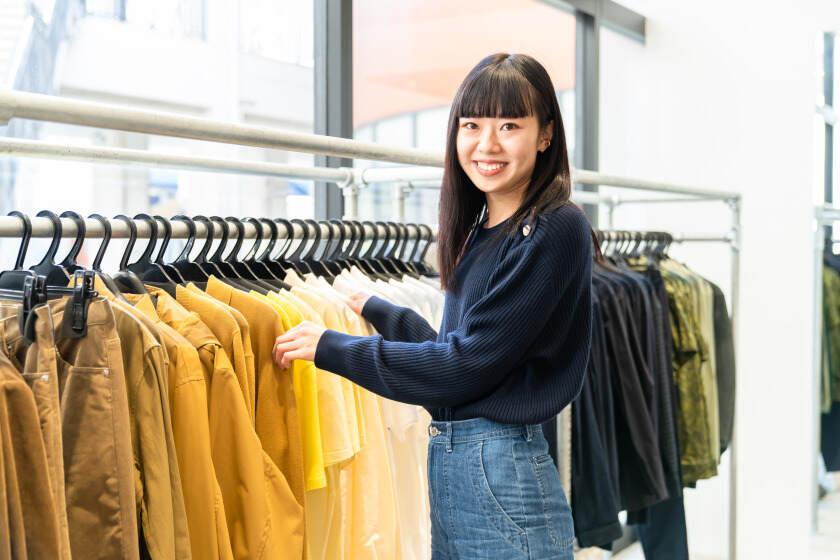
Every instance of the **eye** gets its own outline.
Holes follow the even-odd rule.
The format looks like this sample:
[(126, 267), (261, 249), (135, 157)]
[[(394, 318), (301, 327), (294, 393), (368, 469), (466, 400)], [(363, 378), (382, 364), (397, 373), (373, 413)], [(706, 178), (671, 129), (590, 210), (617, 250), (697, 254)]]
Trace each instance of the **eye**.
[(469, 121), (467, 121), (461, 125), (462, 127), (470, 130), (474, 130), (478, 128), (477, 124), (473, 122)]
[(513, 130), (520, 127), (515, 123), (511, 122), (507, 122), (502, 125), (501, 129), (504, 130)]

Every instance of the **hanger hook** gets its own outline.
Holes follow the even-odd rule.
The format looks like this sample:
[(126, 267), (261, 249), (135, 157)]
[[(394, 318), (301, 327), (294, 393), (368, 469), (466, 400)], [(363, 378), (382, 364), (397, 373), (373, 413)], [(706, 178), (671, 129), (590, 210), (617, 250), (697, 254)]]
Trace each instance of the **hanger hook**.
[(255, 261), (260, 244), (261, 245), (264, 235), (261, 222), (255, 218), (251, 217), (246, 217), (240, 221), (243, 223), (250, 223), (255, 229), (255, 241), (253, 245), (243, 258), (243, 261)]
[(69, 268), (77, 266), (76, 259), (81, 250), (86, 233), (86, 227), (84, 219), (77, 213), (73, 211), (64, 211), (59, 218), (71, 218), (76, 225), (77, 229), (76, 237), (73, 244), (65, 257), (59, 264), (61, 266), (65, 268)]
[(9, 216), (15, 216), (21, 219), (23, 227), (23, 232), (21, 242), (15, 262), (14, 270), (22, 270), (26, 254), (32, 234), (32, 226), (30, 218), (24, 213), (17, 211), (12, 211), (7, 214)]
[(116, 220), (120, 220), (125, 222), (129, 230), (129, 239), (123, 254), (120, 259), (119, 268), (120, 271), (126, 270), (128, 266), (128, 261), (137, 239), (137, 227), (133, 220), (124, 214), (120, 214), (113, 217)]
[(223, 260), (222, 256), (228, 242), (230, 232), (229, 225), (221, 216), (211, 216), (209, 221), (220, 224), (222, 231), (222, 235), (217, 249), (209, 259), (210, 262), (217, 263), (222, 262)]
[(110, 242), (112, 235), (112, 228), (109, 220), (100, 214), (94, 213), (87, 217), (99, 221), (103, 228), (103, 240), (93, 260), (91, 268), (97, 272), (101, 272), (101, 262), (103, 259), (107, 248)]
[(37, 213), (37, 217), (46, 217), (53, 223), (53, 234), (51, 242), (47, 252), (43, 258), (37, 266), (37, 267), (54, 264), (54, 258), (58, 250), (62, 234), (62, 227), (60, 219), (56, 214), (48, 210), (43, 210)]
[(260, 218), (258, 221), (267, 225), (270, 232), (270, 238), (268, 244), (261, 254), (255, 258), (259, 261), (264, 262), (269, 260), (277, 241), (279, 234), (279, 229), (276, 222), (268, 218)]

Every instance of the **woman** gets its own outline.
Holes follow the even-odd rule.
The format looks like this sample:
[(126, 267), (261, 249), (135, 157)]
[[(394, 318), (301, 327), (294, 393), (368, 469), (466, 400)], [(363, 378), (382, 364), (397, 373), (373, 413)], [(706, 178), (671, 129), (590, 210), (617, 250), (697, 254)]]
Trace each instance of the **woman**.
[(444, 318), (438, 333), (415, 312), (360, 293), (352, 298), (354, 309), (373, 324), (380, 336), (354, 337), (306, 323), (277, 338), (275, 358), (284, 368), (294, 359), (314, 360), (318, 367), (338, 374), (386, 398), (425, 406), (431, 415), (428, 474), (432, 520), (433, 559), (524, 558), (572, 558), (574, 523), (539, 423), (555, 416), (578, 395), (589, 354), (591, 310), (590, 292), (592, 251), (591, 228), (581, 211), (569, 202), (570, 174), (564, 129), (553, 86), (545, 69), (530, 56), (498, 53), (482, 60), (467, 76), (455, 96), (450, 113), (438, 233), (438, 259), (442, 286), (446, 291)]

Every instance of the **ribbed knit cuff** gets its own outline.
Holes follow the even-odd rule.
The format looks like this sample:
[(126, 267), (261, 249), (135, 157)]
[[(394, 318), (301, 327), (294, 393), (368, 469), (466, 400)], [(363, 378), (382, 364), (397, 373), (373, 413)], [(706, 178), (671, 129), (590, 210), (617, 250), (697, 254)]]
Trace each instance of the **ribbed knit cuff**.
[(346, 377), (349, 372), (349, 368), (345, 358), (349, 355), (346, 346), (361, 337), (350, 335), (333, 330), (327, 328), (322, 335), (316, 347), (314, 363), (317, 368), (332, 372)]
[(369, 297), (362, 309), (361, 313), (362, 317), (366, 319), (371, 323), (375, 325), (388, 317), (391, 312), (393, 305), (387, 301), (374, 295), (374, 296)]

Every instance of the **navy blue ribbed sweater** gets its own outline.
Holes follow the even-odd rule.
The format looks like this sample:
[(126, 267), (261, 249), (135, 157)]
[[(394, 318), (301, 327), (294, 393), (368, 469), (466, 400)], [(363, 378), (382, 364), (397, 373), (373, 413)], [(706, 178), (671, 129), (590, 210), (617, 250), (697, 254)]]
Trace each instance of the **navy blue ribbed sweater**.
[(529, 226), (506, 236), (501, 229), (505, 222), (491, 228), (477, 227), (456, 270), (458, 291), (445, 293), (444, 319), (438, 333), (416, 312), (371, 296), (361, 313), (381, 334), (367, 337), (352, 336), (328, 329), (317, 344), (315, 366), (342, 376), (386, 398), (424, 406), (435, 420), (457, 420), (481, 417), (512, 424), (540, 423), (555, 415), (579, 394), (589, 355), (591, 323), (591, 239), (588, 221), (578, 208), (570, 204), (536, 217)]

